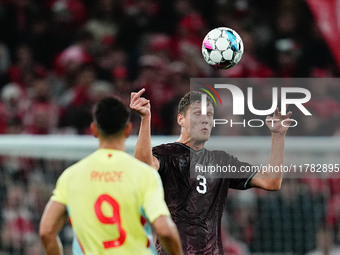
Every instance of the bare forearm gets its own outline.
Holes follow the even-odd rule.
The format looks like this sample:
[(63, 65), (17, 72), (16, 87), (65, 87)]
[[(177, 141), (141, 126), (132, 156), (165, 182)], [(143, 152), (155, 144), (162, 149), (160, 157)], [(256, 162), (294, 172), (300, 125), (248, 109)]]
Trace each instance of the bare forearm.
[(181, 255), (183, 254), (182, 249), (180, 238), (177, 228), (175, 224), (169, 216), (167, 216), (163, 215), (159, 217), (153, 222), (153, 226), (155, 231), (156, 232), (161, 245), (168, 254), (173, 255)]
[(172, 235), (170, 236), (159, 236), (159, 240), (163, 248), (168, 254), (173, 255), (181, 255), (183, 254), (180, 240), (178, 232), (176, 229), (173, 229), (172, 231)]
[[(271, 149), (267, 164), (267, 171), (265, 171), (266, 175), (268, 175), (264, 177), (269, 178), (270, 178), (270, 181), (274, 182), (273, 185), (279, 188), (281, 185), (283, 174), (281, 170), (283, 166), (284, 162), (284, 143), (285, 135), (277, 134), (273, 133), (275, 134), (272, 134), (272, 142)], [(270, 171), (271, 168), (275, 168), (280, 170), (278, 171)]]
[(151, 143), (151, 117), (149, 116), (147, 117), (142, 117), (141, 122), (138, 139), (136, 144), (135, 153), (135, 158), (139, 159), (140, 160), (149, 165), (152, 165), (152, 159), (153, 159)]
[(267, 165), (276, 166), (280, 166), (284, 164), (284, 153), (285, 139), (285, 135), (277, 134), (273, 133), (275, 134), (272, 134), (272, 142), (270, 154), (268, 160)]
[[(262, 168), (259, 172), (257, 172), (250, 182), (250, 186), (261, 188), (267, 190), (280, 190), (281, 186), (283, 174), (284, 157), (285, 135), (292, 120), (290, 118), (293, 112), (289, 112), (285, 115), (281, 115), (277, 107), (272, 117), (268, 116), (267, 115), (267, 125), (270, 130), (272, 134), (272, 144), (267, 166)], [(281, 125), (283, 120), (287, 120), (288, 126)], [(268, 124), (271, 121), (271, 125)]]
[(277, 167), (281, 170), (281, 167), (284, 163), (284, 135), (279, 135), (274, 133), (272, 136), (272, 145), (270, 155), (267, 164), (266, 169), (262, 169), (251, 179), (250, 185), (253, 187), (261, 188), (265, 190), (271, 190), (275, 191), (280, 189), (283, 175), (282, 171), (277, 171), (273, 171), (273, 168)]
[(58, 236), (52, 236), (50, 237), (43, 237), (42, 240), (45, 250), (47, 255), (63, 255), (62, 245), (60, 240)]

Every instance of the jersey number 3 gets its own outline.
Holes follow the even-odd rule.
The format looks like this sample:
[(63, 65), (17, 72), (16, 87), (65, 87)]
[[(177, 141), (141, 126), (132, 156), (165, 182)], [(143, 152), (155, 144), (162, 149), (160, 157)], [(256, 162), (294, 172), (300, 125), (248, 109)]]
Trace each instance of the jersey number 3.
[(205, 177), (201, 175), (199, 175), (198, 174), (197, 179), (199, 182), (197, 186), (196, 185), (196, 189), (199, 193), (204, 194), (206, 193), (207, 189), (207, 182)]
[[(100, 222), (104, 224), (116, 224), (118, 228), (119, 232), (119, 237), (113, 240), (105, 241), (103, 243), (105, 249), (117, 247), (121, 246), (124, 242), (126, 238), (126, 233), (121, 224), (120, 209), (120, 207), (118, 203), (115, 199), (110, 196), (106, 194), (101, 194), (103, 195), (100, 195), (95, 203), (94, 208), (97, 217)], [(102, 203), (105, 202), (109, 204), (112, 208), (112, 216), (110, 217), (105, 216), (102, 210)]]

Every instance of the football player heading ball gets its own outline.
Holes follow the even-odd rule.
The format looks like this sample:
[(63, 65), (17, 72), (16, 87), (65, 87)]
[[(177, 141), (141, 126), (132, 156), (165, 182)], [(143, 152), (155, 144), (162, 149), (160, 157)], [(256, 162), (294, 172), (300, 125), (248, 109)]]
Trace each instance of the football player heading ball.
[[(233, 166), (238, 169), (249, 164), (240, 161), (235, 157), (223, 151), (210, 151), (204, 148), (205, 142), (209, 140), (213, 122), (214, 110), (212, 101), (207, 100), (207, 115), (201, 115), (201, 93), (194, 91), (188, 93), (179, 101), (177, 121), (181, 128), (181, 134), (175, 143), (164, 144), (151, 148), (151, 120), (150, 101), (142, 97), (145, 89), (136, 92), (131, 93), (130, 107), (141, 115), (141, 124), (135, 152), (135, 157), (154, 167), (159, 173), (162, 179), (165, 195), (165, 200), (169, 208), (172, 217), (178, 228), (181, 238), (184, 254), (189, 255), (195, 254), (210, 255), (223, 255), (221, 235), (221, 219), (227, 193), (229, 188), (244, 189), (255, 187), (267, 190), (279, 190), (282, 182), (282, 173), (268, 172), (263, 171), (243, 173), (237, 172), (237, 176), (231, 175), (226, 178), (190, 178), (190, 164), (195, 164), (194, 159), (196, 155), (205, 165), (216, 165)], [(268, 123), (273, 121), (274, 125), (267, 125), (271, 132), (272, 138), (272, 146), (267, 164), (274, 167), (283, 165), (284, 159), (284, 145), (285, 135), (291, 122), (291, 111), (283, 116), (277, 109), (273, 116), (267, 116)], [(157, 243), (158, 252), (162, 255), (167, 254)], [(286, 120), (287, 126), (280, 125), (282, 120)], [(195, 155), (191, 160), (190, 155)]]

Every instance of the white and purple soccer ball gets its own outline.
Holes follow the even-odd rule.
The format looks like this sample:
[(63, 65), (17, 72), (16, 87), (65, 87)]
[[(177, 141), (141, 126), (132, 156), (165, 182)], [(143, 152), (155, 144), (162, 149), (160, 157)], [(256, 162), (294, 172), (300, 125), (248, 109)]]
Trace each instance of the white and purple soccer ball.
[(221, 69), (228, 69), (236, 65), (240, 60), (244, 52), (244, 48), (242, 40), (240, 36), (233, 30), (229, 28), (225, 27), (219, 27), (210, 31), (205, 37), (202, 43), (202, 54), (205, 60), (208, 64)]

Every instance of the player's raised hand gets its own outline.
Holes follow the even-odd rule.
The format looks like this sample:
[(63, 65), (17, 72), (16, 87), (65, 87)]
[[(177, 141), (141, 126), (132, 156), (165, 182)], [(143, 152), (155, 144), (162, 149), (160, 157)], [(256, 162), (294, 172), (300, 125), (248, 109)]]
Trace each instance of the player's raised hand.
[(273, 115), (274, 116), (267, 116), (266, 121), (266, 123), (268, 127), (273, 134), (278, 134), (285, 135), (292, 121), (294, 121), (294, 120), (289, 118), (292, 116), (292, 112), (290, 110), (286, 115), (282, 115), (281, 112), (280, 113), (277, 107)]
[(141, 117), (146, 117), (150, 116), (151, 112), (150, 108), (151, 108), (149, 100), (140, 96), (145, 92), (145, 88), (142, 88), (140, 91), (131, 93), (130, 102), (130, 108), (135, 111), (139, 113)]

